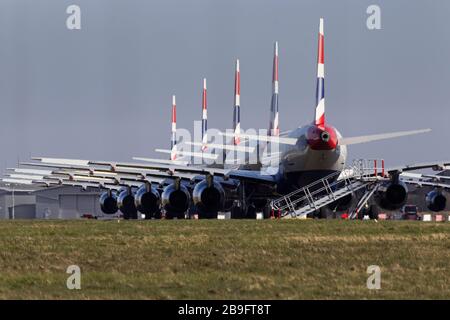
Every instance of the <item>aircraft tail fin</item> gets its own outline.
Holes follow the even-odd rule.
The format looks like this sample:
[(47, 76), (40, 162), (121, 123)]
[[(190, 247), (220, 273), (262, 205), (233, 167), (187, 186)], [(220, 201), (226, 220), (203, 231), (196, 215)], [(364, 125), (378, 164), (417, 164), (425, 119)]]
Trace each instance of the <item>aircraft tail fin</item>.
[(171, 127), (171, 147), (170, 160), (176, 160), (177, 156), (177, 149), (176, 142), (177, 144), (176, 131), (176, 97), (174, 94), (172, 97), (172, 108)]
[(207, 134), (207, 92), (206, 79), (207, 78), (203, 79), (203, 83), (202, 104), (202, 142), (201, 151), (205, 151), (207, 148), (207, 139), (208, 141)]
[(324, 37), (323, 18), (320, 18), (319, 27), (318, 53), (317, 70), (317, 76), (316, 99), (315, 122), (315, 126), (325, 126), (325, 109), (324, 86)]
[(278, 42), (275, 42), (274, 48), (273, 69), (273, 89), (272, 94), (270, 119), (269, 134), (273, 136), (278, 136), (280, 132), (279, 129), (279, 121), (278, 98), (279, 89), (278, 80), (278, 60), (279, 62), (278, 53)]
[(237, 146), (240, 142), (240, 68), (239, 59), (236, 60), (235, 79), (235, 95), (234, 104), (233, 125), (234, 134), (233, 143)]

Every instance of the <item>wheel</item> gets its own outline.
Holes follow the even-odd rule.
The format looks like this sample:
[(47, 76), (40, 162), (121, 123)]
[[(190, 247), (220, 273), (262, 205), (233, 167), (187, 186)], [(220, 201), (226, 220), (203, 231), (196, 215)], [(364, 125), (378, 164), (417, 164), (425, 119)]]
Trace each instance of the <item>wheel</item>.
[(319, 216), (318, 214), (319, 219), (326, 219), (330, 217), (331, 219), (332, 215), (332, 211), (326, 206), (325, 206), (319, 209)]
[(243, 211), (241, 207), (235, 204), (234, 203), (231, 209), (231, 219), (242, 219), (243, 217)]
[(370, 206), (369, 211), (369, 215), (370, 219), (378, 219), (379, 209), (377, 205), (374, 204)]
[(168, 220), (175, 218), (177, 214), (172, 212), (166, 211), (165, 214), (165, 219), (170, 219)]
[(126, 220), (134, 220), (138, 218), (137, 213), (137, 211), (133, 212), (127, 212), (123, 213), (123, 218)]
[(161, 219), (162, 215), (162, 214), (161, 210), (159, 210), (153, 214), (153, 218), (157, 219)]
[(183, 213), (179, 213), (176, 215), (177, 219), (185, 219), (186, 217), (184, 211)]
[(245, 217), (247, 219), (256, 219), (257, 215), (257, 211), (255, 205), (252, 204), (248, 206)]
[(265, 219), (269, 219), (271, 216), (272, 212), (272, 208), (267, 204), (263, 209), (263, 218)]
[(198, 210), (198, 215), (199, 219), (217, 219), (218, 215), (218, 212), (203, 212), (200, 210)]

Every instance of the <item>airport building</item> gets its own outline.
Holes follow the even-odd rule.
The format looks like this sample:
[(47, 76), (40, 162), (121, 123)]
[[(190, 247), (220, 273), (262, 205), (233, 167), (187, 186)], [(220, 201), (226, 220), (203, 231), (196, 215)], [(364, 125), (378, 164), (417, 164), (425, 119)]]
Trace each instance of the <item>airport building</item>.
[(85, 216), (103, 216), (100, 207), (98, 199), (101, 192), (96, 189), (83, 190), (79, 187), (63, 186), (44, 188), (23, 187), (7, 185), (0, 185), (0, 219), (76, 219)]

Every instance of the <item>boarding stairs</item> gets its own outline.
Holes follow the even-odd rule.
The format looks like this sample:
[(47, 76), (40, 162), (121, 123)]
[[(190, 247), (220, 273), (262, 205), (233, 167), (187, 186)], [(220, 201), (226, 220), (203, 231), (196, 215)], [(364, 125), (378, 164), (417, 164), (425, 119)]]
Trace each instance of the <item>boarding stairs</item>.
[(387, 179), (384, 169), (384, 160), (360, 159), (353, 161), (351, 166), (347, 167), (341, 172), (333, 173), (306, 186), (298, 189), (286, 195), (272, 201), (271, 206), (274, 211), (279, 212), (279, 215), (284, 218), (304, 218), (309, 214), (350, 194), (354, 194), (359, 190), (365, 188), (365, 192), (358, 202), (356, 208), (349, 214), (349, 218), (353, 219), (374, 193), (378, 187), (379, 181)]

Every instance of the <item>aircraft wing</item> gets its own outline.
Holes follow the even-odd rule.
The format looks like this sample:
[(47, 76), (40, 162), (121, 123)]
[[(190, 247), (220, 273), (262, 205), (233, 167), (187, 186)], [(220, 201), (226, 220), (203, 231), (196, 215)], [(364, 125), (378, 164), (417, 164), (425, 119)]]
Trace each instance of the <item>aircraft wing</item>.
[(424, 169), (431, 169), (435, 171), (441, 171), (445, 169), (445, 167), (450, 165), (450, 161), (435, 161), (433, 162), (428, 162), (413, 164), (401, 166), (391, 167), (393, 168), (387, 168), (386, 171), (387, 172), (391, 174), (399, 173)]
[(375, 141), (390, 139), (399, 137), (412, 135), (429, 132), (432, 130), (430, 129), (423, 129), (419, 130), (405, 131), (398, 132), (386, 133), (371, 135), (360, 136), (354, 137), (342, 138), (339, 140), (339, 144), (342, 145), (350, 145), (370, 142)]
[(40, 162), (29, 162), (24, 164), (32, 166), (34, 165), (61, 168), (72, 171), (75, 170), (86, 170), (93, 175), (99, 170), (108, 170), (108, 172), (119, 173), (118, 178), (120, 178), (120, 174), (130, 173), (139, 174), (148, 178), (173, 178), (192, 179), (197, 176), (202, 175), (210, 175), (241, 180), (246, 180), (254, 182), (259, 181), (263, 183), (275, 184), (274, 176), (263, 174), (257, 171), (243, 170), (235, 170), (201, 166), (185, 166), (166, 164), (153, 163), (121, 162), (94, 161), (82, 160), (64, 159), (58, 158), (32, 158), (35, 160), (40, 160)]
[[(448, 189), (450, 190), (450, 184), (446, 183), (443, 183), (439, 180), (434, 180), (434, 178), (430, 178), (430, 175), (426, 175), (414, 173), (410, 173), (408, 172), (406, 173), (401, 173), (400, 177), (402, 181), (409, 184), (413, 184), (419, 186), (429, 186)], [(449, 178), (450, 180), (450, 177), (446, 177)]]

